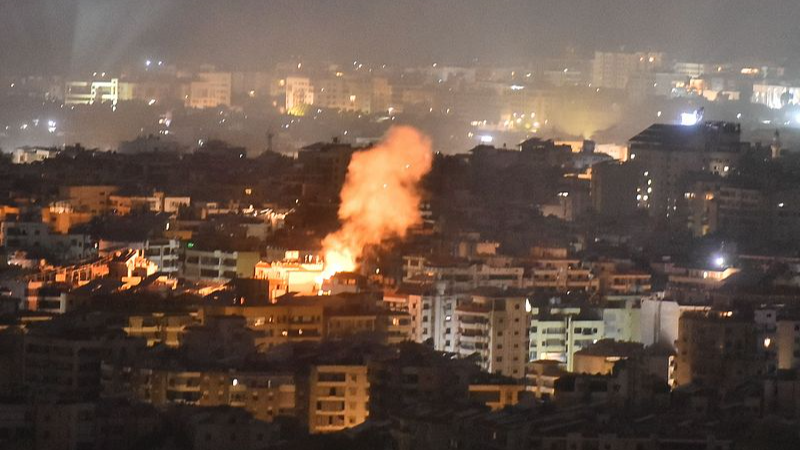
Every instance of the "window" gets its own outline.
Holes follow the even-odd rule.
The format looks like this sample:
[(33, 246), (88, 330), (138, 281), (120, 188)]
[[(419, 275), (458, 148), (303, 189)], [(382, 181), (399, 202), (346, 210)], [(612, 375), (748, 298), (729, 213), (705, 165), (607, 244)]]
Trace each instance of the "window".
[(345, 374), (343, 373), (318, 373), (318, 380), (321, 382), (342, 382), (346, 381)]

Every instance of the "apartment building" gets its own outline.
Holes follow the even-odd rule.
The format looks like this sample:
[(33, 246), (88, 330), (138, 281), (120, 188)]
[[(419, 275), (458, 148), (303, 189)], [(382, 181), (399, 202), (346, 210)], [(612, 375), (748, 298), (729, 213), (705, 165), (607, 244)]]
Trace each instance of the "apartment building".
[(112, 361), (134, 356), (143, 345), (140, 341), (111, 333), (106, 339), (90, 338), (81, 332), (43, 333), (28, 333), (24, 339), (24, 384), (35, 395), (44, 397), (55, 396), (62, 398), (75, 398), (88, 399), (98, 396), (100, 384), (100, 367), (102, 361)]
[(751, 319), (729, 311), (710, 311), (684, 313), (680, 318), (677, 345), (676, 382), (678, 386), (692, 383), (699, 386), (717, 387), (723, 390), (739, 387), (744, 381), (766, 373), (767, 361), (762, 348), (763, 343), (758, 342), (756, 326)]
[(384, 303), (395, 305), (389, 307), (407, 311), (411, 320), (411, 337), (416, 342), (424, 342), (431, 341), (435, 350), (450, 352), (455, 351), (455, 338), (457, 329), (454, 318), (455, 314), (455, 308), (458, 302), (458, 295), (446, 292), (443, 282), (435, 285), (404, 285), (396, 292), (384, 295)]
[(482, 287), (505, 288), (523, 288), (524, 268), (500, 264), (491, 264), (487, 262), (473, 261), (451, 258), (429, 258), (421, 256), (404, 256), (403, 277), (403, 282), (411, 284), (428, 284), (438, 282), (445, 282), (449, 289), (458, 292), (468, 291)]
[(569, 257), (565, 248), (533, 248), (532, 256), (524, 282), (524, 287), (532, 289), (536, 292), (543, 293), (563, 293), (575, 291), (580, 291), (594, 293), (600, 290), (600, 281), (593, 273), (590, 266), (586, 265), (579, 259)]
[(136, 314), (128, 316), (127, 321), (123, 329), (126, 334), (130, 337), (140, 338), (146, 340), (148, 348), (157, 345), (164, 345), (168, 347), (175, 348), (180, 346), (182, 338), (188, 327), (199, 324), (200, 320), (197, 313), (193, 312), (189, 313), (164, 313), (155, 312), (145, 315)]
[(412, 320), (408, 313), (400, 311), (371, 310), (361, 308), (357, 309), (351, 308), (332, 311), (325, 314), (325, 332), (327, 338), (340, 338), (365, 333), (375, 334), (383, 337), (383, 341), (389, 344), (395, 344), (406, 341), (412, 340)]
[(103, 381), (105, 394), (110, 396), (127, 395), (137, 400), (161, 408), (173, 405), (189, 405), (202, 407), (229, 406), (243, 409), (253, 414), (256, 419), (266, 422), (272, 422), (277, 416), (296, 416), (294, 377), (290, 374), (235, 370), (218, 371), (192, 367), (180, 368), (158, 367), (144, 364), (140, 366), (123, 367), (124, 378), (115, 382), (110, 374), (115, 370), (107, 365), (103, 366), (104, 374)]
[(554, 360), (564, 364), (567, 370), (572, 371), (573, 367), (573, 356), (578, 350), (587, 347), (604, 337), (604, 322), (602, 316), (598, 311), (588, 308), (556, 306), (552, 307), (532, 307), (530, 321), (530, 350), (529, 357), (530, 361), (541, 360)]
[(188, 93), (186, 97), (186, 106), (191, 108), (204, 109), (208, 108), (231, 107), (232, 79), (231, 72), (207, 72), (198, 74), (196, 78), (189, 83), (188, 88)]
[(369, 418), (370, 386), (366, 365), (317, 365), (312, 368), (309, 376), (308, 397), (308, 424), (310, 433), (328, 433), (341, 431), (361, 424)]
[(457, 326), (457, 333), (454, 350), (461, 357), (477, 356), (480, 366), (486, 371), (520, 379), (524, 377), (526, 363), (528, 359), (528, 337), (527, 333), (528, 317), (526, 310), (526, 297), (509, 292), (498, 291), (475, 293), (469, 298), (455, 307), (455, 319)]
[(173, 276), (177, 274), (180, 270), (181, 259), (180, 254), (180, 241), (175, 239), (162, 239), (158, 240), (149, 240), (144, 243), (144, 256), (158, 267), (159, 272), (164, 274)]
[(468, 390), (468, 398), (472, 401), (480, 403), (485, 405), (493, 411), (497, 411), (518, 404), (521, 396), (525, 391), (524, 385), (513, 382), (499, 380), (494, 382), (487, 380), (488, 381), (470, 384)]
[(203, 317), (237, 316), (245, 318), (248, 328), (256, 332), (255, 339), (256, 346), (265, 350), (281, 344), (290, 342), (319, 341), (325, 334), (324, 309), (321, 302), (303, 301), (298, 298), (291, 301), (262, 306), (206, 306), (203, 310)]
[(59, 197), (70, 205), (75, 212), (87, 212), (93, 215), (102, 215), (108, 213), (111, 207), (110, 198), (118, 189), (118, 186), (102, 185), (79, 185), (75, 186), (61, 186), (59, 193)]
[(195, 281), (206, 281), (223, 283), (235, 278), (252, 278), (260, 256), (258, 252), (242, 251), (207, 250), (192, 249), (186, 248), (184, 252), (182, 274), (185, 278)]

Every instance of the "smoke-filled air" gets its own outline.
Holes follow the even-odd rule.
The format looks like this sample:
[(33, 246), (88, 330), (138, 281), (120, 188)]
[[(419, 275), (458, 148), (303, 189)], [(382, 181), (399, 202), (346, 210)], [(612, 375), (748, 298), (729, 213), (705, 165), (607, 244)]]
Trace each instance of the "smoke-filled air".
[(348, 169), (347, 177), (341, 192), (341, 204), (338, 214), (342, 224), (339, 230), (327, 236), (323, 241), (323, 251), (325, 262), (324, 279), (338, 272), (354, 271), (365, 247), (382, 244), (388, 239), (404, 238), (407, 231), (421, 220), (419, 209), (420, 198), (419, 183), (432, 167), (431, 140), (413, 127), (399, 126), (390, 129), (382, 142), (371, 149), (354, 153)]

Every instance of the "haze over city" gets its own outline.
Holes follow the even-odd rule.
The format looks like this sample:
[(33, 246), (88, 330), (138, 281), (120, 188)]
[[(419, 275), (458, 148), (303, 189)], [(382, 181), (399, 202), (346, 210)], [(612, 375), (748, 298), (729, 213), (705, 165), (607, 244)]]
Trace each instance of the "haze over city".
[(147, 57), (159, 57), (173, 61), (222, 64), (240, 68), (261, 68), (277, 58), (296, 56), (344, 61), (361, 58), (372, 63), (421, 64), (439, 61), (444, 64), (489, 63), (520, 63), (536, 56), (557, 56), (570, 47), (581, 53), (625, 47), (631, 50), (661, 50), (687, 59), (734, 60), (741, 58), (772, 59), (782, 63), (796, 60), (800, 53), (800, 5), (790, 0), (771, 0), (766, 4), (743, 0), (682, 0), (665, 2), (656, 0), (569, 0), (556, 2), (533, 0), (410, 0), (345, 1), (327, 2), (315, 0), (237, 0), (222, 2), (203, 0), (32, 0), (23, 2), (6, 1), (0, 7), (1, 73), (39, 72), (56, 73), (112, 70)]

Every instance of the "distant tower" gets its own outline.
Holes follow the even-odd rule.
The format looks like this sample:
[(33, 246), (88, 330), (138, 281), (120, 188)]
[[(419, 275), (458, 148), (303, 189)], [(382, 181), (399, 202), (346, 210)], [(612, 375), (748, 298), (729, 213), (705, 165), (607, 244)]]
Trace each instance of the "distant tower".
[(778, 129), (776, 129), (774, 134), (773, 141), (771, 145), (771, 153), (772, 159), (778, 159), (782, 150), (782, 145), (780, 137), (780, 133)]
[(273, 152), (273, 141), (274, 135), (271, 130), (270, 130), (267, 135), (267, 151), (269, 152)]

